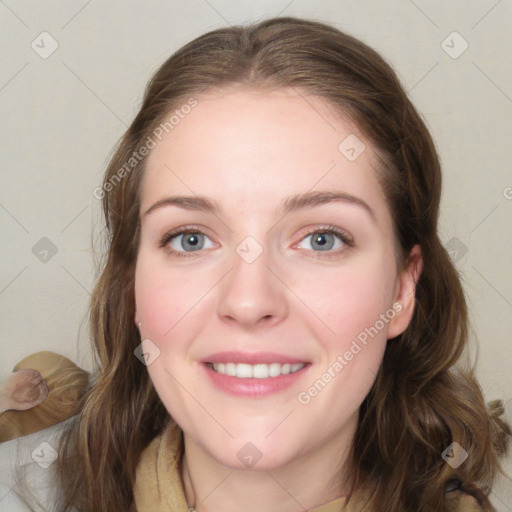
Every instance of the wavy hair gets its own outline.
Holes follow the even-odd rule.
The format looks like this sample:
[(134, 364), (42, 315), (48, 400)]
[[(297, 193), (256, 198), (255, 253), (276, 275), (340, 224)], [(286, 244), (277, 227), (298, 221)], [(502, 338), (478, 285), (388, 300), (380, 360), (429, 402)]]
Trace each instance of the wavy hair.
[[(501, 469), (499, 457), (505, 454), (511, 431), (498, 417), (503, 411), (500, 401), (487, 408), (472, 366), (464, 369), (459, 364), (468, 341), (469, 322), (465, 296), (460, 277), (437, 232), (442, 180), (438, 155), (430, 133), (389, 64), (378, 53), (359, 40), (321, 22), (282, 16), (249, 25), (215, 29), (186, 44), (167, 59), (148, 82), (141, 108), (117, 146), (106, 171), (101, 195), (108, 237), (108, 252), (91, 299), (90, 322), (98, 369), (83, 401), (81, 413), (74, 418), (60, 446), (61, 512), (74, 507), (81, 512), (134, 510), (133, 493), (136, 468), (143, 450), (164, 427), (169, 417), (153, 386), (146, 369), (133, 354), (141, 339), (134, 322), (134, 276), (139, 240), (139, 191), (145, 163), (139, 150), (169, 113), (205, 91), (239, 84), (265, 91), (285, 87), (322, 98), (334, 112), (354, 122), (375, 148), (381, 162), (376, 172), (393, 218), (397, 268), (403, 269), (412, 246), (420, 244), (424, 266), (416, 287), (416, 307), (409, 327), (389, 343), (372, 389), (360, 407), (359, 421), (352, 449), (353, 486), (348, 500), (356, 500), (363, 488), (375, 489), (363, 510), (394, 512), (436, 512), (448, 510), (447, 488), (456, 481), (461, 490), (474, 495), (485, 511), (493, 510), (488, 497), (495, 476)], [(454, 441), (467, 451), (468, 459), (456, 469), (445, 462), (440, 454)]]

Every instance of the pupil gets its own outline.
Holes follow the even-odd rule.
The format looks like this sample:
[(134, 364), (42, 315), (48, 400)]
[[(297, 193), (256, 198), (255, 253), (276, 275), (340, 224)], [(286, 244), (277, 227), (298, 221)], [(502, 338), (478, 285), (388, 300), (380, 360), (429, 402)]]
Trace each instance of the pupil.
[(192, 234), (190, 235), (184, 239), (185, 243), (185, 246), (189, 246), (189, 248), (197, 248), (197, 247), (199, 244), (199, 239), (198, 234)]
[(321, 248), (323, 248), (327, 247), (328, 249), (332, 248), (333, 242), (329, 243), (329, 239), (325, 237), (332, 237), (333, 236), (327, 233), (322, 233), (317, 235), (317, 236), (313, 238), (313, 244), (317, 244)]

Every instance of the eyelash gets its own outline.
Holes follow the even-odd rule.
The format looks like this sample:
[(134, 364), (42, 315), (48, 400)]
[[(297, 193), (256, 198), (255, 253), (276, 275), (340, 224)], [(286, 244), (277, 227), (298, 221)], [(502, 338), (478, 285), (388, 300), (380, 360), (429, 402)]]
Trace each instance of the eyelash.
[[(315, 233), (324, 234), (334, 234), (348, 247), (354, 247), (354, 242), (353, 241), (344, 230), (331, 225), (323, 225), (312, 229), (305, 233), (301, 241), (308, 236)], [(201, 234), (207, 236), (209, 235), (199, 227), (197, 226), (184, 226), (175, 230), (165, 233), (158, 244), (159, 248), (164, 248), (175, 238), (183, 234)], [(324, 256), (322, 251), (311, 251), (316, 255), (313, 257), (324, 258), (336, 257), (343, 249), (335, 251), (326, 251)], [(192, 257), (195, 252), (201, 252), (199, 251), (183, 252), (174, 250), (167, 247), (168, 252), (174, 256), (186, 258)]]

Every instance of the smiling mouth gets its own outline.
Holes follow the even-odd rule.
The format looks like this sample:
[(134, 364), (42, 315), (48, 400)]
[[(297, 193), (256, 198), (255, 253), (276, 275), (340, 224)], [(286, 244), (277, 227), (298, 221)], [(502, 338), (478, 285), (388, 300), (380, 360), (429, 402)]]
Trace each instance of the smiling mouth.
[(254, 365), (242, 363), (230, 363), (206, 363), (212, 370), (220, 374), (226, 375), (243, 379), (251, 379), (249, 378), (262, 379), (273, 378), (299, 371), (309, 363), (298, 363), (294, 364), (284, 363), (256, 364)]

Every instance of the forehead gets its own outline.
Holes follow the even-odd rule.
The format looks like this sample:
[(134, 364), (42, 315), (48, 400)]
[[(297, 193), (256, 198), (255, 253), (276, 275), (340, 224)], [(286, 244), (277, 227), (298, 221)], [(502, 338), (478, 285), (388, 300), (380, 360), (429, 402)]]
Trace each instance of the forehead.
[(371, 145), (353, 123), (341, 118), (326, 101), (291, 88), (268, 91), (236, 87), (209, 92), (195, 97), (197, 104), (179, 117), (179, 121), (160, 136), (147, 159), (141, 194), (141, 210), (168, 194), (208, 195), (221, 201), (244, 204), (248, 201), (256, 202), (261, 208), (278, 201), (281, 197), (313, 190), (340, 190), (360, 197), (378, 210), (386, 207), (375, 173), (377, 161)]

